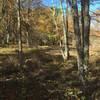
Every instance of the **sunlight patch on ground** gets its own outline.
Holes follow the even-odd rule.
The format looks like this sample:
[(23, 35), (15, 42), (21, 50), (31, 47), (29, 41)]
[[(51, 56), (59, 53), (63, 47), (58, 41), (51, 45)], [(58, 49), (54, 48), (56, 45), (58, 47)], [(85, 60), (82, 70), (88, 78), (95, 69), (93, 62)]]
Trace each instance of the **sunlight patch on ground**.
[[(18, 48), (12, 48), (8, 47), (10, 48), (0, 48), (0, 54), (15, 54), (17, 52), (14, 52), (18, 50)], [(32, 50), (36, 50), (36, 48), (23, 48), (23, 52), (26, 53)]]

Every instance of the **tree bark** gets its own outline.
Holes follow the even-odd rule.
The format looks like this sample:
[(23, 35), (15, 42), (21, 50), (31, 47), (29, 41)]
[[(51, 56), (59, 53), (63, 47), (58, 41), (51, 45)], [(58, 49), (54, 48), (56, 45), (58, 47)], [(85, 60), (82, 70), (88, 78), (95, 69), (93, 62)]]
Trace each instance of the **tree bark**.
[(68, 6), (68, 0), (66, 0), (66, 6), (67, 4), (66, 13), (66, 30), (67, 42), (67, 58), (68, 60), (70, 55), (69, 50), (69, 32), (68, 19), (68, 13), (69, 15)]
[[(65, 26), (67, 25), (65, 19), (64, 11), (62, 3), (62, 0), (60, 0), (60, 5), (62, 16), (62, 23), (63, 27), (64, 41), (64, 49), (63, 53), (62, 51), (64, 60), (69, 59), (69, 51), (68, 38), (68, 32), (67, 28), (69, 28)], [(68, 20), (67, 19), (67, 21), (68, 21)]]
[(17, 16), (18, 24), (17, 28), (19, 36), (18, 44), (19, 46), (19, 58), (20, 66), (22, 66), (23, 62), (23, 52), (22, 47), (23, 49), (22, 44), (22, 40), (21, 27), (21, 11), (20, 13), (21, 8), (20, 4), (20, 0), (17, 0), (18, 7), (17, 12)]
[(72, 9), (73, 15), (74, 29), (76, 39), (76, 43), (77, 55), (77, 59), (79, 74), (80, 80), (81, 80), (83, 84), (85, 84), (84, 73), (83, 60), (83, 55), (81, 41), (81, 35), (79, 23), (79, 18), (78, 11), (77, 0), (72, 0)]
[(89, 61), (89, 41), (90, 27), (90, 19), (89, 10), (89, 6), (90, 0), (82, 0), (84, 4), (84, 15), (83, 13), (84, 21), (84, 45), (83, 43), (84, 47), (84, 69), (87, 70), (88, 69)]
[[(82, 48), (84, 54), (84, 2), (85, 1), (81, 0), (81, 29), (82, 37), (81, 35), (82, 41)], [(84, 60), (84, 56), (83, 54), (83, 58)]]
[[(29, 13), (30, 15), (30, 8), (31, 0), (28, 0), (28, 8), (27, 12), (28, 16), (27, 17), (27, 24), (29, 24), (29, 20), (30, 16)], [(31, 46), (30, 45), (29, 40), (29, 30), (27, 28), (27, 34), (26, 32), (27, 36), (26, 43), (27, 43), (27, 47)]]

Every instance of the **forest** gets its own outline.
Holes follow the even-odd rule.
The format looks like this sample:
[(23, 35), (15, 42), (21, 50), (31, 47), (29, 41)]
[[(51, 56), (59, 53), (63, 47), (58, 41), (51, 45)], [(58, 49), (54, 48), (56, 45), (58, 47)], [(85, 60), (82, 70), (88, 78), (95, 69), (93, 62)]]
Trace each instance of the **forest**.
[(0, 0), (0, 100), (100, 100), (100, 0)]

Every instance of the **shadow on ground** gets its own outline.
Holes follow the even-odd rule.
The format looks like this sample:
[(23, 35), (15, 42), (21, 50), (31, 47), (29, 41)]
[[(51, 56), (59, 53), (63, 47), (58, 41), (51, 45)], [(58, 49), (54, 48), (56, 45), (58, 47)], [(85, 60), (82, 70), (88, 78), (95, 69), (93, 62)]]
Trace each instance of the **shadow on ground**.
[[(83, 86), (81, 82), (79, 80), (77, 68), (77, 65), (75, 57), (70, 57), (70, 60), (65, 62), (63, 60), (61, 55), (55, 55), (55, 51), (51, 49), (41, 49), (39, 50), (31, 51), (24, 54), (23, 59), (23, 66), (19, 66), (19, 63), (18, 56), (15, 52), (15, 54), (10, 54), (4, 55), (6, 54), (0, 54), (0, 100), (81, 100), (83, 97), (83, 100), (96, 100), (96, 98), (100, 99), (100, 74), (100, 59), (96, 59), (95, 61), (90, 64), (88, 79), (86, 86), (84, 87)], [(85, 87), (85, 89), (86, 94), (83, 93)]]

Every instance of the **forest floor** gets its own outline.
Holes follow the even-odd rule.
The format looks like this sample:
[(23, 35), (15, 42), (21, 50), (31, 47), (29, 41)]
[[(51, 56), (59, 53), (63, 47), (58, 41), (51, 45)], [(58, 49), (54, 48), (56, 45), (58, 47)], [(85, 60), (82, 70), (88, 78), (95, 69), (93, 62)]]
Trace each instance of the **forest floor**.
[[(76, 54), (75, 49), (71, 49), (70, 54), (71, 54), (70, 58), (71, 59), (67, 61), (63, 61), (59, 48), (55, 46), (39, 46), (37, 50), (37, 48), (30, 48), (24, 49), (23, 60), (23, 66), (19, 66), (19, 61), (18, 59), (19, 57), (17, 53), (16, 48), (14, 50), (12, 47), (6, 48), (0, 48), (0, 100), (100, 100), (100, 50), (99, 43), (96, 38), (95, 42), (91, 40), (93, 44), (91, 44), (90, 49), (90, 65), (88, 71), (86, 86), (83, 86), (81, 82), (79, 81), (79, 77), (77, 69)], [(92, 45), (97, 41), (96, 45)]]

